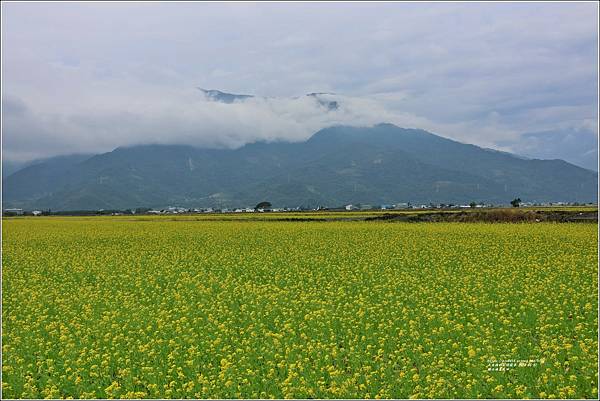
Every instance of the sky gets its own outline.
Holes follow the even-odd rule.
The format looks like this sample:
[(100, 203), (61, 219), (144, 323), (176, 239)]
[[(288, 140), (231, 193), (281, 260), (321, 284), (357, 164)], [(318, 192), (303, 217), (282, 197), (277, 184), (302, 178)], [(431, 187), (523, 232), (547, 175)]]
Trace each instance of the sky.
[[(459, 141), (533, 157), (559, 158), (597, 170), (598, 112), (598, 6), (595, 2), (563, 3), (155, 3), (2, 3), (2, 160), (16, 163), (63, 154), (108, 152), (117, 147), (146, 143), (185, 144), (207, 147), (236, 147), (258, 140), (304, 141), (320, 128), (340, 124), (367, 126), (382, 122), (422, 129)], [(259, 96), (233, 104), (210, 102), (197, 87)], [(306, 93), (326, 92), (341, 105), (337, 110), (327, 110)]]

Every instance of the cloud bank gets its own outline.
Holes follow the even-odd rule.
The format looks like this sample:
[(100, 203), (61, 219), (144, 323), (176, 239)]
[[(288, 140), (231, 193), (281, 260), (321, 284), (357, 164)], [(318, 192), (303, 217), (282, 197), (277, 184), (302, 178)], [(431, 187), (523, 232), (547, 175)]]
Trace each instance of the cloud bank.
[[(64, 108), (55, 104), (51, 111), (33, 109), (20, 98), (8, 96), (3, 99), (4, 116), (3, 131), (11, 134), (4, 137), (4, 150), (15, 159), (21, 161), (53, 155), (73, 153), (89, 153), (109, 151), (116, 147), (140, 144), (186, 144), (200, 147), (223, 148), (236, 148), (255, 141), (304, 141), (321, 128), (337, 125), (368, 126), (383, 122), (390, 122), (400, 126), (428, 129), (435, 132), (439, 130), (455, 130), (459, 137), (464, 128), (462, 124), (439, 125), (413, 114), (389, 110), (380, 99), (367, 97), (354, 97), (335, 94), (320, 94), (316, 96), (280, 97), (254, 97), (227, 104), (209, 99), (196, 89), (178, 93), (148, 92), (141, 98), (135, 93), (121, 94), (120, 98), (110, 97), (113, 101), (109, 107), (103, 106), (103, 101), (108, 95), (101, 93), (89, 93), (86, 99), (79, 104)], [(335, 101), (339, 107), (331, 109), (326, 106), (329, 101)], [(493, 129), (488, 129), (484, 138), (494, 137)], [(496, 133), (502, 138), (506, 137), (506, 131)]]

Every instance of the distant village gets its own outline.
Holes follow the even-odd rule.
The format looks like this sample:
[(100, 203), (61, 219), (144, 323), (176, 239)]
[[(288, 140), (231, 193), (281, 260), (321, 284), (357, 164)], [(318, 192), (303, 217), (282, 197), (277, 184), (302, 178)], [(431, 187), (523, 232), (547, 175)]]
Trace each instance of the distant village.
[[(33, 216), (56, 215), (154, 215), (195, 214), (259, 213), (272, 212), (304, 212), (333, 211), (338, 212), (361, 211), (408, 210), (421, 209), (427, 210), (442, 209), (462, 209), (502, 207), (507, 205), (498, 205), (472, 202), (468, 204), (412, 204), (408, 201), (395, 204), (383, 204), (379, 205), (363, 204), (349, 204), (339, 207), (332, 207), (320, 206), (312, 208), (299, 206), (294, 208), (278, 208), (272, 207), (266, 202), (262, 202), (260, 207), (226, 208), (188, 208), (176, 206), (170, 206), (158, 209), (148, 208), (140, 208), (120, 210), (112, 209), (84, 210), (57, 211), (47, 210), (28, 210), (20, 208), (9, 208), (3, 209), (3, 216)], [(586, 204), (565, 202), (519, 202), (518, 207), (582, 206)], [(589, 205), (596, 205), (590, 202)]]

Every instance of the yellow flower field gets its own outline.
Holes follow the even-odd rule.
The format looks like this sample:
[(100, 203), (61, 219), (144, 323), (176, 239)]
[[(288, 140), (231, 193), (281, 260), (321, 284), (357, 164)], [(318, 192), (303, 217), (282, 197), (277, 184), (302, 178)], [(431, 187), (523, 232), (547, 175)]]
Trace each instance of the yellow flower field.
[(2, 305), (2, 397), (7, 398), (347, 398), (596, 398), (597, 394), (598, 300), (597, 224), (506, 224), (339, 222), (204, 221), (151, 218), (138, 221), (107, 217), (91, 218), (20, 218), (3, 220)]

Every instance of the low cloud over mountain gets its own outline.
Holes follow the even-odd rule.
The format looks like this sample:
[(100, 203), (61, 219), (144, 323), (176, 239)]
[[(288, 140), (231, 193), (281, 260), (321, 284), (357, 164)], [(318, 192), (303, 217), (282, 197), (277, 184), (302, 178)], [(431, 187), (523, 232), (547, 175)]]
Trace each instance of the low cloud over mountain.
[(325, 127), (342, 124), (364, 126), (386, 121), (414, 127), (430, 126), (427, 121), (407, 113), (394, 113), (386, 109), (382, 102), (375, 99), (316, 93), (293, 97), (268, 97), (230, 94), (221, 91), (192, 89), (187, 91), (165, 93), (125, 94), (108, 105), (102, 104), (104, 95), (91, 93), (85, 96), (89, 99), (79, 106), (62, 109), (56, 106), (52, 112), (36, 110), (17, 97), (4, 97), (4, 129), (6, 133), (4, 147), (7, 157), (15, 159), (25, 159), (71, 153), (109, 151), (117, 147), (139, 144), (184, 144), (202, 147), (235, 148), (258, 140), (295, 142), (305, 140), (314, 132)]

